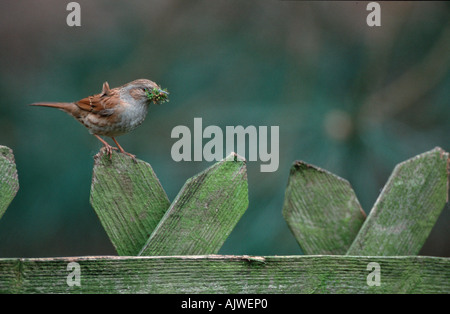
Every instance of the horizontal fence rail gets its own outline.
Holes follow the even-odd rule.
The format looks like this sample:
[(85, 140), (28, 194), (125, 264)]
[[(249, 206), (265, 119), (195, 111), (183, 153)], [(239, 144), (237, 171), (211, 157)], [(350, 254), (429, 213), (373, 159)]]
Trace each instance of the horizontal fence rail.
[(68, 258), (0, 259), (0, 293), (231, 293), (426, 293), (448, 293), (450, 289), (450, 259), (433, 257), (387, 257), (321, 256), (216, 256), (131, 257), (88, 257)]

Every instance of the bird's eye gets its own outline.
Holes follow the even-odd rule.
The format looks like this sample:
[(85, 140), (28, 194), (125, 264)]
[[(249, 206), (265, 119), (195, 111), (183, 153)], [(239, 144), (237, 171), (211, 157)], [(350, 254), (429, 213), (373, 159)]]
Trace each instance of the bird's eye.
[(144, 92), (147, 92), (147, 89), (146, 88), (142, 88), (143, 93)]

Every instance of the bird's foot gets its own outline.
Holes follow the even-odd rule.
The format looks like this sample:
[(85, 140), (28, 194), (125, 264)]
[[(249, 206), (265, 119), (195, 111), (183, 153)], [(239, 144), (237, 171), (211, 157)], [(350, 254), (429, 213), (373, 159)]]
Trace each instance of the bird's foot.
[(132, 158), (135, 163), (137, 163), (136, 156), (123, 150), (120, 152)]
[(117, 150), (117, 148), (115, 147), (113, 147), (109, 145), (108, 146), (104, 146), (104, 148), (106, 151), (107, 155), (109, 155), (109, 158), (111, 161), (112, 157), (112, 152), (113, 150)]
[(108, 144), (109, 145), (104, 145), (99, 153), (95, 155), (96, 158), (100, 157), (100, 156), (102, 153), (108, 155), (110, 160), (112, 159), (112, 154), (113, 150), (117, 150), (117, 148), (112, 146)]
[(136, 156), (132, 154), (125, 151), (113, 136), (112, 138), (113, 140), (117, 146), (120, 152), (126, 155), (127, 155), (132, 158), (135, 163), (137, 163)]

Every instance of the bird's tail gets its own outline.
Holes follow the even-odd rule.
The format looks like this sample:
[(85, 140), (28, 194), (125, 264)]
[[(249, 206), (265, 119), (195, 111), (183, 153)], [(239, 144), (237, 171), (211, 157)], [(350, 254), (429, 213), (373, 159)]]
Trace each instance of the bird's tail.
[(40, 102), (38, 103), (33, 103), (29, 105), (34, 106), (39, 106), (56, 108), (64, 110), (64, 109), (68, 109), (72, 107), (74, 105), (71, 103), (51, 102)]
[(33, 103), (29, 105), (34, 106), (39, 106), (55, 108), (59, 109), (66, 112), (66, 113), (73, 114), (77, 111), (78, 107), (73, 103), (52, 102), (51, 102), (41, 102), (37, 103)]

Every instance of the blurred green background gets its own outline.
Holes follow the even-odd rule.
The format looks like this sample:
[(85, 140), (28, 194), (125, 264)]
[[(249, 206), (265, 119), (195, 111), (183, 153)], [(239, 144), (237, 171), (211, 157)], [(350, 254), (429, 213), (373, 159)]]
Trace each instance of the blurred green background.
[[(281, 255), (302, 253), (281, 215), (289, 170), (293, 160), (300, 159), (326, 169), (350, 181), (365, 211), (369, 211), (396, 164), (438, 146), (448, 151), (450, 128), (450, 6), (448, 2), (381, 2), (381, 27), (367, 27), (366, 2), (264, 1), (190, 1), (172, 0), (150, 1), (77, 1), (81, 6), (81, 27), (67, 27), (67, 1), (23, 1), (1, 0), (0, 5), (0, 144), (14, 149), (21, 188), (0, 222), (0, 257), (36, 257), (116, 254), (89, 202), (93, 160), (101, 145), (82, 125), (61, 111), (26, 106), (37, 101), (73, 101), (99, 92), (104, 81), (115, 87), (138, 78), (149, 78), (171, 91), (171, 103), (152, 107), (146, 120), (136, 131), (118, 138), (123, 148), (151, 164), (172, 201), (186, 180), (212, 164), (207, 162), (173, 162), (169, 151), (176, 140), (171, 138), (171, 130), (179, 124), (193, 128), (193, 117), (203, 117), (203, 126), (218, 125), (224, 129), (228, 125), (280, 126), (280, 164), (277, 172), (261, 174), (258, 162), (248, 162), (249, 208), (221, 250), (220, 254)], [(421, 255), (450, 256), (449, 208), (443, 212)]]

